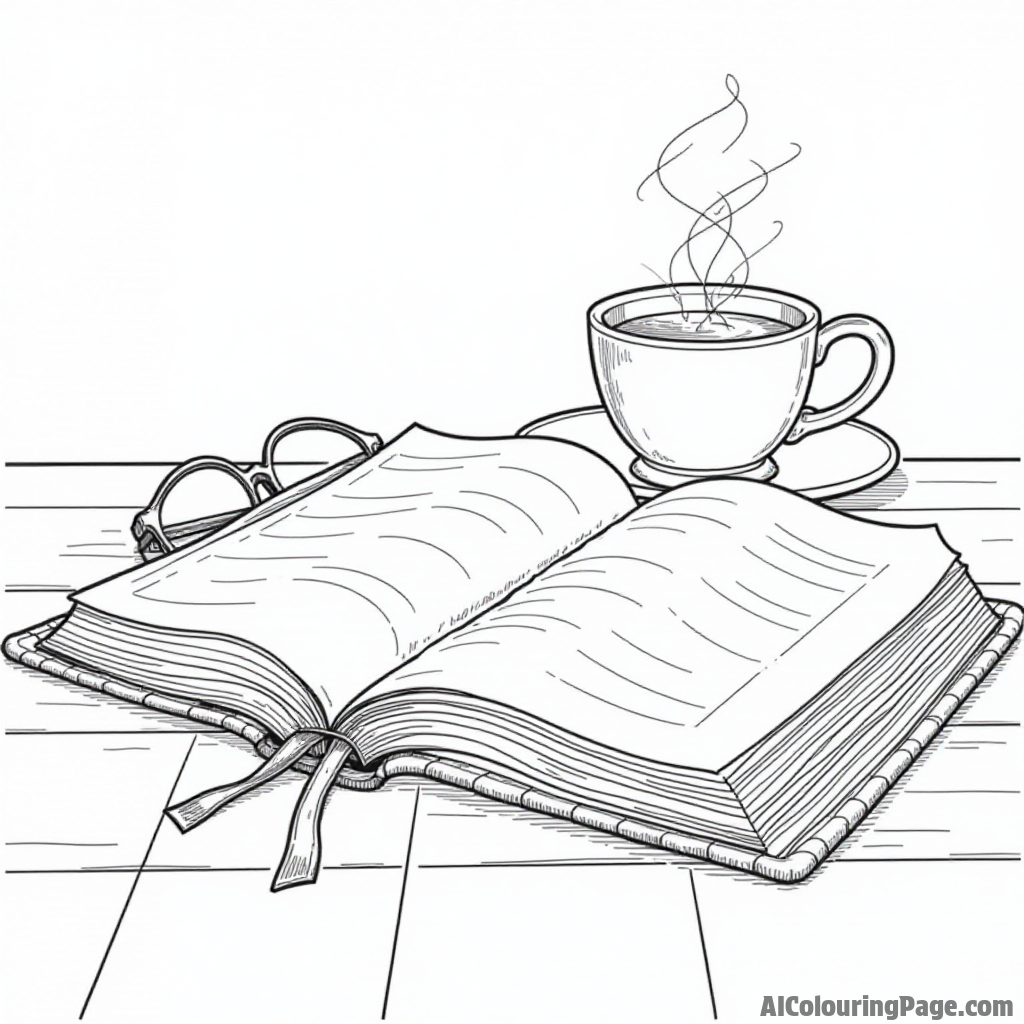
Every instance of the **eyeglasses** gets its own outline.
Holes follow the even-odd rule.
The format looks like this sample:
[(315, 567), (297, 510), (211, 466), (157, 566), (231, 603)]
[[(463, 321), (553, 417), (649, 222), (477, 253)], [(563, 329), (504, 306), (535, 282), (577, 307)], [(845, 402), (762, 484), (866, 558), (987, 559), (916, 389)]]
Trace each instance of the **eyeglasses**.
[[(346, 472), (363, 462), (383, 446), (380, 435), (360, 431), (339, 421), (319, 418), (300, 418), (284, 422), (273, 429), (264, 442), (261, 462), (246, 468), (217, 456), (202, 456), (188, 460), (170, 472), (159, 485), (148, 505), (133, 518), (131, 529), (139, 552), (145, 561), (167, 554), (203, 538), (284, 489), (278, 470), (284, 466), (317, 467), (316, 473), (332, 463), (325, 460), (282, 461), (276, 456), (280, 442), (290, 435), (305, 433), (304, 441), (315, 440), (315, 434), (341, 435), (356, 443), (361, 452), (333, 464)], [(166, 526), (163, 522), (164, 506), (171, 492), (186, 478), (210, 470), (227, 476), (239, 485), (249, 503), (248, 507), (222, 511)], [(308, 473), (303, 480), (314, 474)]]

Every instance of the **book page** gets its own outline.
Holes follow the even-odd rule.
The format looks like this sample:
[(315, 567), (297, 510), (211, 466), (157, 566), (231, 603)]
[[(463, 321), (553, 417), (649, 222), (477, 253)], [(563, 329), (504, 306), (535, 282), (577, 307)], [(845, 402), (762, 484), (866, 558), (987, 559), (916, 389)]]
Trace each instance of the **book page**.
[(549, 569), (523, 589), (373, 688), (372, 695), (415, 687), (464, 692), (506, 704), (605, 745), (664, 763), (716, 770), (782, 722), (906, 616), (931, 591), (955, 557), (933, 528), (890, 528), (857, 520), (776, 488), (748, 482), (719, 480), (680, 488), (656, 498)]
[(618, 474), (601, 459), (569, 443), (537, 439), (467, 439), (437, 433), (413, 426), (351, 473), (336, 479), (326, 472), (319, 487), (298, 484), (290, 500), (283, 494), (199, 544), (78, 593), (75, 600), (103, 612), (152, 626), (233, 637), (270, 653), (307, 684), (322, 703), (328, 718), (363, 688), (487, 606), (635, 506), (634, 500)]

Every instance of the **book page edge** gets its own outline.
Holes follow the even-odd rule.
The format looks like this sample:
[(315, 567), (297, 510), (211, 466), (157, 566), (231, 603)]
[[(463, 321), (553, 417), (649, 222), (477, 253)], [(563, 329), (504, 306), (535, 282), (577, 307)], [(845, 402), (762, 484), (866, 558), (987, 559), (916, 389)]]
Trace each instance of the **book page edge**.
[[(805, 880), (856, 828), (892, 788), (1020, 635), (1024, 609), (1011, 602), (986, 600), (1001, 622), (971, 665), (933, 707), (909, 737), (897, 748), (859, 790), (784, 858), (682, 834), (560, 798), (450, 759), (419, 753), (396, 754), (385, 759), (374, 771), (342, 770), (335, 783), (344, 788), (373, 791), (392, 778), (413, 776), (436, 780), (503, 802), (569, 821), (639, 843), (753, 874), (785, 885)], [(36, 650), (39, 640), (63, 621), (63, 615), (14, 633), (3, 640), (3, 652), (9, 660), (129, 702), (224, 729), (250, 741), (259, 757), (269, 757), (278, 746), (265, 729), (242, 716), (192, 704), (80, 668)], [(317, 759), (305, 758), (296, 765), (308, 773), (314, 769)]]

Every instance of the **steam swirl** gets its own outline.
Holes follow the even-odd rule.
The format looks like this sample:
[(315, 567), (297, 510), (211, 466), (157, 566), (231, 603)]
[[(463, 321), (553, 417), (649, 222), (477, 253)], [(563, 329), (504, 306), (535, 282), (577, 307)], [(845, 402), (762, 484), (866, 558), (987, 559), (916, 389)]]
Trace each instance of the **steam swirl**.
[[(775, 233), (752, 251), (747, 250), (734, 233), (735, 216), (752, 204), (767, 189), (771, 175), (795, 160), (802, 151), (798, 143), (791, 143), (796, 152), (768, 168), (753, 158), (747, 161), (757, 171), (726, 191), (716, 190), (714, 199), (702, 208), (682, 195), (678, 184), (669, 185), (664, 172), (694, 150), (690, 163), (706, 146), (701, 146), (698, 128), (715, 123), (722, 124), (739, 114), (741, 122), (719, 154), (726, 154), (742, 138), (749, 124), (749, 111), (740, 98), (740, 86), (735, 77), (728, 73), (724, 84), (730, 96), (729, 101), (676, 134), (663, 148), (652, 171), (646, 176), (637, 188), (637, 199), (644, 201), (643, 190), (651, 181), (656, 181), (664, 193), (695, 216), (685, 239), (674, 251), (669, 261), (667, 280), (655, 271), (651, 271), (674, 290), (683, 318), (688, 320), (682, 297), (675, 284), (677, 264), (684, 255), (694, 279), (700, 282), (703, 290), (705, 312), (697, 330), (717, 317), (722, 326), (730, 326), (720, 310), (749, 282), (751, 259), (777, 240), (783, 229), (782, 221), (774, 221)], [(709, 231), (717, 232), (722, 238), (710, 258), (702, 259), (694, 243)], [(726, 274), (718, 273), (725, 266), (730, 268)], [(709, 284), (717, 278), (722, 284)]]

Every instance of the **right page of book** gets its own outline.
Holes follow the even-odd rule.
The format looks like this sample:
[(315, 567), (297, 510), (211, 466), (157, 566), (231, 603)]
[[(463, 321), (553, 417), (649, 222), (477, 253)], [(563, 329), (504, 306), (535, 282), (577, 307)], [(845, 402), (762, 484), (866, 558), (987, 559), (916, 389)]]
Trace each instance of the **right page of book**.
[(631, 754), (671, 764), (715, 771), (778, 726), (904, 618), (930, 593), (956, 558), (933, 527), (888, 527), (856, 519), (769, 485), (720, 480), (686, 486), (659, 496), (555, 565), (480, 618), (442, 640), (373, 688), (368, 696), (418, 689), (462, 692), (512, 706), (569, 731)]

